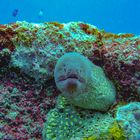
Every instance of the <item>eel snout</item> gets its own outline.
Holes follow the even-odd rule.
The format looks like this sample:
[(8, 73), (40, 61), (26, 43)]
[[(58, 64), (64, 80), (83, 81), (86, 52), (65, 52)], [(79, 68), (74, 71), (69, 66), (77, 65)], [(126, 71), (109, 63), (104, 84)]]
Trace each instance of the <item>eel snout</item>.
[(59, 82), (64, 81), (70, 79), (77, 80), (81, 82), (84, 82), (83, 78), (80, 77), (77, 73), (73, 72), (63, 75), (59, 76), (58, 80), (56, 81)]
[(64, 90), (69, 93), (71, 93), (78, 90), (80, 87), (80, 85), (83, 85), (84, 81), (84, 79), (79, 76), (77, 72), (73, 71), (69, 72), (59, 76), (57, 82), (57, 84), (62, 86), (63, 84), (63, 90), (61, 91), (65, 91)]

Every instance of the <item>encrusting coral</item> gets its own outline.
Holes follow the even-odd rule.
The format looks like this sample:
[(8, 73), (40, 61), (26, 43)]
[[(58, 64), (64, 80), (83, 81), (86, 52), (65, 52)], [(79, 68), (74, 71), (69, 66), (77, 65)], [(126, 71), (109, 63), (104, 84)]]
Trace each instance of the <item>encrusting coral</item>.
[(128, 140), (129, 139), (136, 140), (136, 139), (140, 133), (140, 102), (133, 102), (131, 103), (130, 103), (121, 107), (118, 107), (116, 115), (116, 119), (119, 124), (124, 131), (125, 134)]
[[(47, 121), (44, 125), (43, 132), (43, 140), (87, 140), (88, 138), (92, 140), (106, 140), (105, 138), (111, 135), (110, 134), (109, 131), (108, 133), (109, 128), (113, 125), (114, 119), (111, 114), (107, 113), (102, 113), (91, 110), (75, 107), (69, 103), (65, 97), (61, 96), (59, 96), (57, 100), (57, 103), (55, 108), (50, 111), (47, 115)], [(104, 134), (106, 135), (101, 135)]]
[[(114, 83), (116, 90), (117, 105), (121, 102), (125, 104), (135, 101), (139, 102), (140, 100), (140, 36), (136, 36), (132, 34), (117, 34), (105, 32), (92, 25), (81, 22), (60, 23), (54, 22), (47, 22), (38, 24), (25, 22), (25, 21), (17, 22), (15, 23), (0, 25), (0, 99), (1, 103), (0, 114), (1, 119), (0, 122), (0, 139), (35, 139), (42, 140), (42, 127), (44, 123), (48, 118), (45, 119), (45, 115), (55, 106), (56, 98), (60, 92), (56, 88), (53, 78), (54, 68), (58, 59), (67, 52), (76, 52), (85, 56), (97, 66), (102, 68), (106, 76)], [(89, 135), (82, 135), (82, 139), (94, 139), (95, 137), (99, 140), (99, 137), (90, 131)], [(62, 101), (54, 110), (58, 108), (58, 114), (66, 111), (64, 106), (64, 109)], [(114, 106), (110, 106), (112, 107), (109, 111), (115, 116), (115, 110), (118, 106), (114, 110)], [(106, 132), (99, 136), (103, 139), (107, 140)], [(139, 133), (137, 133), (135, 137), (139, 140)], [(73, 140), (79, 140), (79, 137), (74, 137)], [(95, 125), (91, 123), (91, 129)], [(86, 130), (80, 127), (81, 131)], [(86, 109), (86, 112), (92, 112)], [(98, 134), (103, 132), (101, 130)], [(88, 113), (93, 115), (94, 113)], [(77, 133), (77, 136), (81, 133)], [(135, 115), (138, 116), (137, 112)]]
[(111, 127), (110, 129), (109, 127), (109, 132), (113, 139), (116, 140), (126, 140), (126, 137), (123, 129), (121, 128), (120, 127), (117, 122), (116, 120)]
[(82, 55), (78, 53), (72, 52), (71, 53), (67, 53), (59, 59), (58, 60), (56, 64), (54, 72), (54, 76), (57, 88), (61, 91), (64, 96), (69, 100), (69, 102), (76, 106), (78, 106), (87, 109), (93, 109), (101, 111), (107, 111), (107, 110), (114, 101), (115, 103), (116, 97), (116, 93), (115, 89), (113, 85), (105, 75), (102, 69), (102, 68), (99, 67), (93, 64), (92, 62)]
[(117, 89), (117, 98), (122, 101), (124, 100), (131, 101), (140, 100), (140, 84), (139, 80), (140, 76), (140, 40), (139, 36), (135, 36), (132, 34), (118, 34), (108, 33), (103, 30), (99, 30), (99, 29), (92, 25), (80, 22), (72, 22), (65, 24), (54, 22), (48, 22), (37, 24), (33, 23), (29, 23), (24, 21), (25, 22), (18, 22), (4, 25), (0, 25), (0, 49), (1, 55), (5, 49), (9, 49), (9, 56), (5, 55), (1, 58), (0, 65), (6, 63), (9, 68), (14, 67), (15, 71), (18, 68), (32, 78), (35, 78), (35, 80), (43, 83), (53, 77), (53, 72), (55, 65), (57, 61), (61, 56), (67, 52), (77, 52), (84, 55), (90, 59), (93, 63), (98, 65), (102, 67), (105, 71), (105, 72), (114, 83)]

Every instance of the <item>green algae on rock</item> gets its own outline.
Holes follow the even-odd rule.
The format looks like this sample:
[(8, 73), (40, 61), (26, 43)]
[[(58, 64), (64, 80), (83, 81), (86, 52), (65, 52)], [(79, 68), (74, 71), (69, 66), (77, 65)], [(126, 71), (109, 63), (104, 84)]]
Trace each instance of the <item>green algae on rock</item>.
[(117, 108), (116, 117), (116, 119), (119, 124), (124, 131), (126, 138), (132, 140), (130, 139), (134, 140), (138, 140), (136, 138), (138, 134), (139, 136), (140, 132), (140, 102), (132, 102), (128, 104)]
[(87, 109), (92, 109), (100, 111), (107, 111), (108, 108), (115, 102), (116, 98), (116, 93), (115, 89), (113, 85), (105, 75), (102, 69), (94, 64), (84, 56), (78, 53), (72, 52), (71, 53), (67, 53), (64, 55), (57, 61), (54, 72), (54, 76), (57, 88), (61, 91), (64, 96), (69, 100), (69, 102), (76, 106), (78, 106)]
[[(81, 22), (60, 23), (54, 22), (49, 22), (36, 24), (23, 21), (19, 22), (2, 25), (0, 25), (0, 82), (3, 86), (1, 91), (2, 107), (1, 111), (3, 116), (2, 119), (2, 131), (5, 135), (0, 135), (4, 139), (41, 139), (41, 128), (44, 121), (44, 117), (49, 110), (54, 107), (56, 97), (59, 93), (54, 84), (53, 77), (54, 68), (57, 61), (62, 55), (68, 52), (77, 52), (87, 57), (96, 65), (102, 67), (105, 73), (113, 83), (115, 85), (117, 92), (117, 104), (123, 102), (140, 101), (140, 37), (132, 34), (118, 34), (108, 33), (95, 27), (96, 26)], [(7, 112), (14, 111), (18, 107), (16, 120), (7, 121), (6, 114), (7, 116)], [(15, 87), (21, 91), (15, 94), (11, 94), (11, 90)], [(94, 136), (86, 136), (84, 140), (88, 138), (94, 138)], [(64, 110), (60, 108), (60, 113)], [(112, 127), (112, 131), (117, 130)], [(59, 106), (63, 107), (63, 103)], [(25, 121), (21, 120), (25, 118)], [(14, 124), (17, 124), (15, 128)], [(8, 100), (8, 102), (4, 101)]]
[[(103, 67), (105, 72), (114, 83), (117, 89), (117, 99), (123, 101), (131, 101), (140, 100), (140, 93), (139, 95), (140, 84), (139, 80), (140, 74), (140, 52), (139, 48), (140, 44), (140, 36), (136, 36), (132, 34), (115, 34), (106, 32), (103, 30), (101, 30), (94, 26), (86, 23), (80, 22), (61, 23), (53, 22), (47, 22), (38, 24), (25, 22), (26, 21), (18, 22), (4, 25), (0, 25), (0, 52), (3, 52), (4, 49), (9, 49), (8, 59), (5, 53), (0, 60), (0, 66), (6, 64), (7, 67), (14, 67), (15, 71), (18, 67), (23, 73), (25, 73), (30, 77), (35, 79), (35, 80), (43, 83), (53, 77), (53, 71), (56, 63), (59, 58), (64, 54), (68, 52), (77, 52), (82, 54), (89, 58), (93, 63)], [(28, 60), (32, 57), (32, 58), (29, 62)], [(26, 62), (25, 65), (22, 63)]]
[(42, 131), (43, 139), (44, 140), (75, 140), (79, 138), (79, 140), (84, 140), (85, 137), (89, 137), (93, 136), (98, 140), (101, 138), (101, 140), (106, 140), (105, 138), (109, 137), (111, 140), (111, 137), (109, 133), (109, 128), (113, 125), (114, 119), (111, 114), (107, 113), (93, 112), (93, 110), (84, 109), (75, 107), (69, 104), (67, 100), (63, 96), (59, 96), (56, 107), (50, 111), (47, 115), (47, 121), (44, 125), (43, 132)]

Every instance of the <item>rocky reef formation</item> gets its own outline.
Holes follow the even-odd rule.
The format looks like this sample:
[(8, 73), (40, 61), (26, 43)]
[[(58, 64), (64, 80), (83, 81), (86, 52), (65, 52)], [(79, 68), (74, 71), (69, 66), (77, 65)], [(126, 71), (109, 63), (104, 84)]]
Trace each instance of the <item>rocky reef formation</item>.
[[(0, 96), (1, 106), (0, 110), (1, 114), (0, 138), (11, 139), (20, 139), (18, 138), (29, 139), (33, 138), (41, 139), (42, 128), (45, 121), (45, 116), (48, 111), (54, 107), (59, 91), (56, 89), (53, 77), (54, 68), (57, 61), (61, 56), (68, 52), (77, 52), (82, 54), (85, 56), (96, 65), (101, 67), (105, 72), (106, 76), (112, 81), (116, 88), (117, 100), (117, 105), (123, 102), (140, 101), (140, 37), (132, 34), (118, 34), (108, 33), (103, 30), (100, 30), (92, 25), (79, 22), (72, 22), (65, 24), (54, 22), (48, 22), (39, 24), (23, 22), (17, 22), (9, 24), (0, 25)], [(115, 107), (112, 110), (114, 113)]]
[(51, 140), (55, 139), (66, 140), (64, 139), (73, 140), (77, 139), (82, 140), (84, 140), (84, 138), (88, 138), (91, 137), (91, 140), (97, 139), (98, 140), (104, 140), (113, 138), (111, 133), (108, 133), (108, 129), (112, 127), (114, 122), (114, 119), (111, 114), (107, 113), (102, 113), (91, 110), (74, 107), (73, 105), (68, 104), (65, 98), (61, 96), (58, 99), (56, 108), (51, 110), (47, 115), (47, 121), (44, 126), (43, 133), (43, 140)]
[(130, 103), (127, 105), (120, 107), (117, 109), (116, 118), (117, 121), (122, 128), (124, 130), (125, 134), (126, 135), (128, 140), (138, 140), (138, 138), (140, 135), (140, 102), (134, 102)]
[[(111, 110), (107, 112), (101, 112), (93, 110), (88, 109), (84, 109), (79, 107), (74, 106), (68, 102), (68, 101), (65, 97), (61, 96), (59, 96), (57, 100), (57, 103), (55, 108), (49, 111), (47, 115), (47, 121), (44, 125), (43, 131), (42, 136), (43, 134), (43, 140), (53, 140), (57, 139), (64, 140), (62, 139), (75, 140), (123, 140), (127, 140), (128, 137), (125, 137), (129, 134), (126, 134), (123, 127), (119, 124), (118, 120), (115, 115), (114, 117), (116, 111), (112, 114)], [(125, 119), (125, 117), (122, 118)], [(122, 114), (117, 114), (120, 115)]]
[(93, 62), (98, 65), (102, 67), (111, 80), (113, 80), (116, 85), (118, 91), (118, 95), (119, 99), (132, 100), (138, 99), (138, 95), (140, 91), (140, 85), (139, 81), (140, 77), (140, 37), (132, 34), (120, 34), (106, 33), (105, 31), (97, 29), (96, 27), (91, 25), (79, 22), (73, 22), (65, 24), (54, 22), (44, 23), (40, 24), (36, 24), (24, 22), (18, 22), (13, 24), (3, 25), (0, 26), (0, 65), (2, 66), (6, 65), (16, 69), (19, 69), (31, 77), (42, 82), (53, 77), (53, 73), (54, 67), (58, 58), (67, 52), (78, 52), (86, 56)]

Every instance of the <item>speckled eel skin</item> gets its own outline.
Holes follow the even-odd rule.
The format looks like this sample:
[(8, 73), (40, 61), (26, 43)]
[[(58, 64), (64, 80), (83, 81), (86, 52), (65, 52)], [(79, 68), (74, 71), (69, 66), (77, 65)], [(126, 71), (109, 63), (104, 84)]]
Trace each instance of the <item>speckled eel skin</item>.
[(101, 67), (99, 67), (93, 64), (89, 59), (82, 55), (78, 53), (72, 52), (68, 53), (67, 53), (60, 58), (59, 59), (55, 67), (54, 74), (56, 85), (57, 87), (68, 100), (72, 105), (87, 109), (92, 109), (100, 111), (107, 111), (110, 106), (115, 102), (116, 96), (115, 89), (113, 85), (110, 80), (106, 77), (104, 72)]

